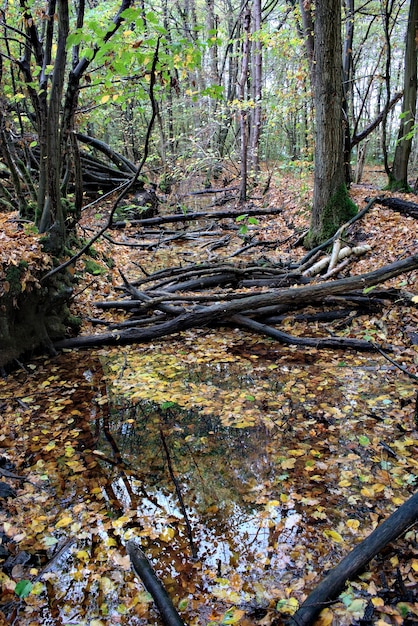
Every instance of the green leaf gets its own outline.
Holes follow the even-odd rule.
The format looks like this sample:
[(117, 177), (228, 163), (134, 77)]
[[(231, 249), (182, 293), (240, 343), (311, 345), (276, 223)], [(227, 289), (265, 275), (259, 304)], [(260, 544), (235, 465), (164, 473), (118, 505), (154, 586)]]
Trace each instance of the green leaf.
[(248, 217), (248, 214), (245, 214), (241, 215), (236, 218), (236, 222), (240, 222), (244, 220)]
[(33, 588), (33, 584), (29, 580), (23, 579), (16, 584), (15, 588), (15, 592), (20, 598), (24, 598), (28, 596)]
[(363, 294), (367, 294), (374, 290), (378, 286), (374, 285), (373, 286), (367, 287), (363, 289)]
[(368, 437), (364, 435), (362, 435), (358, 437), (359, 444), (365, 447), (369, 446), (370, 445), (370, 441)]
[(177, 406), (175, 402), (169, 401), (165, 402), (164, 401), (161, 405), (161, 409), (165, 410)]
[(178, 604), (178, 609), (181, 611), (185, 610), (187, 607), (189, 603), (189, 602), (188, 598), (184, 598), (180, 600)]

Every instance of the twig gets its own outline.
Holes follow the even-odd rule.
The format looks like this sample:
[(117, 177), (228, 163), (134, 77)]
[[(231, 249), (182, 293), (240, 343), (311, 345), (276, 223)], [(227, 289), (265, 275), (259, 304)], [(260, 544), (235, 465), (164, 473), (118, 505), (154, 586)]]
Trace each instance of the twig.
[(414, 374), (386, 354), (384, 350), (383, 350), (376, 344), (374, 344), (374, 348), (387, 360), (397, 368), (404, 373), (413, 380), (418, 382), (418, 376)]

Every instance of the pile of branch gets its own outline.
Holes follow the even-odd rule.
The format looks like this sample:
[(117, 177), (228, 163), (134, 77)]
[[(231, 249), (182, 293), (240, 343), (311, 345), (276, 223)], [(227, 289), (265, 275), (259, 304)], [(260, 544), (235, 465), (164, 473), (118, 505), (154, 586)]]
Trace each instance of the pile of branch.
[[(393, 299), (393, 290), (365, 292), (365, 288), (373, 287), (399, 275), (418, 269), (418, 254), (362, 275), (311, 284), (299, 284), (304, 281), (299, 269), (255, 266), (244, 268), (235, 267), (231, 264), (192, 266), (161, 271), (136, 281), (129, 281), (122, 275), (123, 281), (122, 290), (125, 297), (115, 301), (96, 302), (96, 307), (100, 309), (121, 309), (130, 313), (130, 320), (116, 325), (109, 324), (107, 332), (60, 341), (55, 344), (56, 349), (139, 343), (170, 335), (192, 328), (213, 327), (231, 325), (249, 329), (254, 332), (271, 337), (283, 343), (321, 348), (351, 348), (357, 350), (373, 350), (378, 348), (369, 341), (332, 335), (327, 337), (297, 337), (283, 332), (272, 325), (280, 322), (280, 316), (314, 305), (333, 305), (356, 311)], [(396, 292), (396, 298), (410, 301), (410, 296)], [(201, 292), (221, 286), (221, 291)], [(244, 289), (249, 286), (253, 289), (250, 295)], [(258, 292), (254, 293), (254, 286), (261, 287)]]

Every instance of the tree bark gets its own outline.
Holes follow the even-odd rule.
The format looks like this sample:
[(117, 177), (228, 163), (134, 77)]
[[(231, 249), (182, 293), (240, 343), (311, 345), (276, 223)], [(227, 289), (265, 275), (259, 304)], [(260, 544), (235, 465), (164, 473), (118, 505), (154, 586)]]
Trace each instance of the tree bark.
[(411, 151), (413, 135), (412, 130), (415, 123), (416, 104), (417, 94), (417, 45), (418, 15), (418, 4), (417, 0), (410, 0), (410, 4), (407, 31), (406, 36), (405, 59), (404, 80), (404, 94), (400, 124), (393, 165), (389, 183), (390, 189), (405, 190), (409, 190), (408, 177), (408, 164)]
[(356, 208), (349, 198), (345, 182), (344, 155), (344, 138), (342, 118), (343, 93), (342, 84), (341, 0), (321, 0), (315, 7), (314, 43), (315, 47), (315, 76), (314, 93), (316, 124), (315, 157), (314, 190), (310, 231), (306, 242), (309, 246), (313, 246), (330, 237), (337, 229), (342, 224), (355, 214)]
[(244, 10), (243, 21), (243, 28), (244, 34), (241, 65), (241, 74), (238, 83), (239, 117), (240, 125), (240, 138), (241, 142), (240, 149), (240, 160), (241, 178), (239, 199), (240, 203), (244, 203), (247, 198), (248, 155), (248, 116), (246, 99), (245, 99), (248, 76), (249, 57), (250, 47), (250, 33), (251, 15), (250, 8), (248, 7)]

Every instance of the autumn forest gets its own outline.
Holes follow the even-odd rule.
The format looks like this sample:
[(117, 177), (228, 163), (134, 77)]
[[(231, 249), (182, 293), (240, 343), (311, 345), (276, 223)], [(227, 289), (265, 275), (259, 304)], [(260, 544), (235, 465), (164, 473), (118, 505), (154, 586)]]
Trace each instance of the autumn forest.
[(418, 4), (415, 0), (123, 0), (6, 0), (0, 14), (0, 625), (163, 626), (412, 626), (418, 622), (418, 148), (416, 123)]

